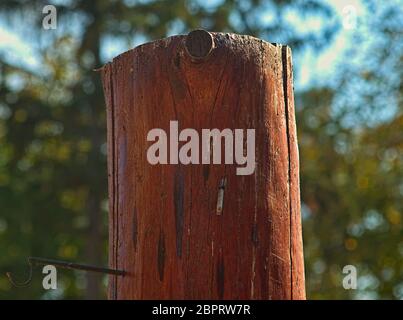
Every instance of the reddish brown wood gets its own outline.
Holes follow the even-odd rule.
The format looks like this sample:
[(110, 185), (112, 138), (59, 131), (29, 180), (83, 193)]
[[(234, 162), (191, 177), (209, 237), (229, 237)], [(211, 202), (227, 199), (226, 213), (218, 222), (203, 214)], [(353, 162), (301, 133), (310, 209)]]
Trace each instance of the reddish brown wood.
[[(102, 69), (102, 74), (108, 114), (108, 161), (110, 218), (110, 268), (125, 269), (129, 274), (123, 277), (115, 276), (110, 277), (109, 295), (110, 299), (305, 299), (299, 189), (299, 170), (293, 95), (291, 54), (288, 47), (268, 43), (252, 37), (231, 34), (211, 33), (214, 44), (210, 51), (204, 46), (198, 47), (193, 41), (208, 41), (208, 37), (198, 33), (190, 42), (192, 47), (185, 48), (186, 36), (176, 36), (142, 45), (120, 55)], [(256, 129), (256, 167), (254, 175), (236, 176), (236, 165), (149, 165), (145, 152), (152, 143), (146, 140), (147, 132), (156, 127), (169, 132), (169, 120), (178, 120), (180, 129), (193, 128), (200, 132), (202, 128)], [(216, 208), (219, 187), (222, 178), (226, 178), (223, 212), (218, 216)]]

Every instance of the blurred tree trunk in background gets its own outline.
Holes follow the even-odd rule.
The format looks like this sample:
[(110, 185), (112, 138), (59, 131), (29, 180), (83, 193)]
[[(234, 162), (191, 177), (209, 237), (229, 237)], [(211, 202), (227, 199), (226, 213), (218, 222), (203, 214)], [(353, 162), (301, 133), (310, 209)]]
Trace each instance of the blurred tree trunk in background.
[[(102, 186), (105, 180), (100, 178), (101, 174), (98, 169), (103, 166), (104, 160), (99, 158), (102, 144), (105, 140), (105, 126), (104, 122), (98, 120), (99, 116), (103, 114), (105, 108), (99, 79), (97, 74), (93, 69), (102, 65), (100, 54), (102, 14), (100, 16), (99, 7), (102, 1), (98, 0), (96, 1), (86, 1), (81, 3), (82, 9), (89, 18), (91, 22), (87, 27), (83, 35), (82, 43), (78, 53), (78, 58), (81, 62), (86, 54), (91, 53), (94, 58), (92, 66), (83, 66), (86, 70), (91, 81), (96, 89), (90, 94), (82, 93), (87, 95), (86, 101), (91, 118), (89, 135), (92, 146), (87, 167), (88, 173), (88, 181), (91, 185), (88, 195), (87, 203), (88, 227), (88, 231), (85, 246), (85, 257), (89, 264), (100, 266), (105, 264), (104, 257), (103, 247), (104, 232), (105, 228), (103, 215), (101, 211), (101, 202), (105, 194), (105, 186)], [(86, 277), (87, 281), (85, 299), (97, 299), (101, 298), (100, 285), (101, 287), (102, 274), (87, 272)]]

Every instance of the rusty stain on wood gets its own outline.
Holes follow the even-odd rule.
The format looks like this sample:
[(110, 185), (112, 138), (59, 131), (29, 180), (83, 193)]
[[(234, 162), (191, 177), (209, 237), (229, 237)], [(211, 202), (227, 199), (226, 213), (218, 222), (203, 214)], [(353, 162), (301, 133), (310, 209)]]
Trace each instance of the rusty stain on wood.
[[(109, 225), (109, 268), (126, 270), (129, 274), (124, 277), (109, 276), (109, 299), (305, 299), (305, 291), (299, 189), (299, 163), (294, 109), (291, 52), (288, 47), (273, 44), (248, 36), (200, 31), (190, 36), (175, 36), (142, 45), (120, 55), (101, 69), (107, 108), (108, 141)], [(146, 138), (148, 131), (154, 128), (161, 128), (168, 132), (170, 120), (177, 120), (180, 128), (209, 129), (256, 129), (256, 170), (251, 176), (237, 176), (235, 165), (223, 164), (178, 165), (151, 165), (147, 162), (146, 151), (149, 145)], [(226, 213), (217, 215), (219, 187), (224, 175), (227, 180), (222, 202)]]

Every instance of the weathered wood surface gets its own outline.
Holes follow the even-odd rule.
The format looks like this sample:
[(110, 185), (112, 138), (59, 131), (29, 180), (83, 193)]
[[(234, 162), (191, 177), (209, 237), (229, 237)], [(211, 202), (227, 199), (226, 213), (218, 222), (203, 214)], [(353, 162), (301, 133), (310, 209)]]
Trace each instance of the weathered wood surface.
[[(252, 37), (231, 34), (211, 33), (214, 47), (206, 58), (196, 59), (189, 54), (202, 56), (210, 51), (189, 45), (185, 48), (186, 36), (175, 36), (142, 45), (120, 55), (101, 69), (108, 112), (108, 143), (110, 267), (128, 271), (126, 276), (111, 276), (109, 286), (109, 299), (305, 299), (299, 189), (299, 170), (293, 95), (291, 52), (288, 47), (268, 43)], [(193, 128), (200, 132), (202, 128), (256, 129), (256, 168), (254, 174), (245, 176), (236, 175), (236, 165), (221, 164), (199, 165), (152, 165), (147, 162), (147, 149), (151, 144), (146, 138), (148, 131), (159, 127), (169, 132), (169, 120), (178, 120), (180, 129)], [(216, 207), (220, 180), (226, 177), (223, 212), (217, 216)]]

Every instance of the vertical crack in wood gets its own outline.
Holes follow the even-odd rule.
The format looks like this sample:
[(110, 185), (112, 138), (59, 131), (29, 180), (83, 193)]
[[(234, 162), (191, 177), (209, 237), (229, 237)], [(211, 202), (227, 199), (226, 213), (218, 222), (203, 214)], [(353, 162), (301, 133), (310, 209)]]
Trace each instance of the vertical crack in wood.
[[(254, 203), (254, 208), (253, 221), (251, 233), (251, 240), (253, 245), (252, 250), (252, 277), (250, 283), (251, 287), (250, 298), (253, 299), (255, 298), (255, 288), (256, 266), (256, 255), (258, 244), (258, 235), (257, 212), (259, 197), (258, 190), (259, 180), (259, 171), (261, 167), (258, 163), (259, 159), (256, 159), (256, 165), (254, 177), (255, 196)], [(260, 58), (259, 89), (259, 96), (261, 100), (259, 104), (260, 106), (264, 106), (264, 98), (265, 84), (264, 71), (265, 65), (264, 61), (265, 55), (265, 48), (262, 41), (260, 41), (259, 60)], [(261, 123), (259, 122), (254, 125), (255, 128), (258, 133), (258, 136), (260, 136), (260, 131), (258, 127)], [(259, 156), (259, 143), (257, 143), (255, 153)], [(258, 108), (257, 113), (261, 112), (264, 109)], [(263, 119), (263, 115), (258, 115), (258, 119)], [(263, 281), (261, 278), (261, 283)]]
[(292, 208), (291, 185), (291, 147), (289, 123), (289, 117), (288, 94), (288, 53), (287, 55), (288, 47), (286, 46), (282, 46), (282, 56), (283, 88), (285, 109), (286, 125), (287, 144), (288, 152), (288, 185), (289, 207), (289, 226), (290, 234), (289, 238), (290, 268), (290, 296), (293, 300), (293, 277), (292, 270), (293, 266), (292, 247)]
[(134, 207), (133, 211), (133, 215), (132, 232), (132, 239), (133, 245), (135, 252), (137, 249), (137, 244), (138, 230), (138, 226), (137, 211), (136, 207)]
[[(119, 259), (119, 230), (120, 220), (119, 222), (120, 216), (120, 205), (119, 207), (120, 201), (119, 196), (121, 193), (120, 188), (121, 188), (119, 176), (124, 176), (126, 172), (127, 160), (127, 133), (124, 124), (121, 129), (124, 131), (123, 134), (119, 134), (119, 138), (115, 140), (117, 144), (115, 147), (116, 149), (116, 180), (117, 180), (116, 187), (117, 198), (116, 203), (116, 218), (117, 222), (116, 226), (117, 232), (117, 244), (116, 242), (117, 249), (116, 254), (117, 258), (116, 267), (119, 269), (125, 269), (125, 263), (121, 267), (118, 262), (125, 262)], [(123, 190), (126, 186), (122, 186)], [(122, 212), (122, 217), (125, 213)], [(124, 204), (123, 207), (122, 211), (124, 210)], [(119, 281), (117, 279), (117, 284)]]
[[(225, 92), (225, 90), (228, 81), (227, 81), (224, 86), (223, 81), (224, 77), (226, 69), (227, 69), (228, 61), (228, 53), (225, 53), (225, 63), (221, 71), (219, 78), (220, 79), (218, 84), (216, 93), (214, 99), (214, 100), (210, 114), (210, 126), (214, 125), (213, 124), (214, 114), (219, 93), (222, 90)], [(211, 151), (210, 149), (210, 154), (212, 154)], [(224, 89), (220, 89), (223, 87)]]
[[(117, 199), (118, 195), (117, 188), (117, 177), (116, 142), (115, 108), (114, 93), (114, 68), (112, 63), (108, 63), (102, 70), (102, 78), (104, 94), (107, 101), (106, 107), (107, 109), (108, 141), (108, 146), (111, 156), (108, 160), (108, 172), (109, 176), (108, 180), (109, 188), (109, 199), (110, 203), (109, 208), (109, 231), (110, 229), (109, 263), (111, 268), (117, 268), (118, 263), (117, 250), (118, 235), (117, 234), (118, 230), (117, 223)], [(110, 282), (109, 295), (111, 299), (117, 299), (117, 284), (118, 280), (116, 276), (112, 275), (109, 279)]]
[(217, 263), (217, 291), (219, 299), (223, 299), (224, 294), (225, 274), (225, 270), (223, 258), (222, 253), (222, 251), (220, 251), (220, 254)]
[(159, 241), (158, 240), (157, 260), (157, 267), (159, 276), (159, 280), (162, 282), (164, 278), (165, 258), (166, 251), (165, 242), (165, 236), (162, 230), (160, 230)]
[(175, 173), (174, 184), (174, 193), (173, 198), (174, 196), (175, 217), (176, 237), (176, 248), (177, 256), (180, 257), (182, 256), (182, 240), (183, 236), (184, 214), (184, 179), (182, 169), (178, 166)]
[(209, 177), (210, 171), (210, 165), (206, 164), (202, 164), (203, 168), (203, 172), (204, 184), (206, 185), (207, 182)]
[(251, 234), (251, 239), (254, 246), (255, 247), (257, 247), (258, 243), (258, 227), (256, 222), (255, 222), (252, 227)]
[[(112, 116), (113, 116), (112, 120), (113, 126), (113, 166), (115, 182), (114, 185), (114, 212), (113, 210), (115, 237), (114, 247), (115, 263), (115, 267), (118, 268), (119, 260), (118, 256), (119, 238), (119, 222), (118, 216), (119, 190), (118, 171), (117, 151), (118, 152), (116, 145), (117, 141), (116, 140), (116, 125), (115, 121), (117, 121), (117, 117), (115, 113), (115, 103), (114, 84), (113, 80), (114, 76), (114, 64), (112, 64), (111, 73), (111, 79), (112, 109), (113, 111)], [(118, 279), (115, 275), (115, 288), (114, 299), (118, 300)]]

